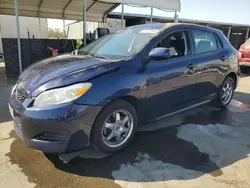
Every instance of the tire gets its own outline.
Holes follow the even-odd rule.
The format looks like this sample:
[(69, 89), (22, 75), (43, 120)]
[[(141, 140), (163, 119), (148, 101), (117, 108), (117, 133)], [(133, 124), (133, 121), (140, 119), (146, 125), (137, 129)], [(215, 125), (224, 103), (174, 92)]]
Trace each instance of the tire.
[(247, 67), (241, 67), (243, 66), (240, 67), (241, 73), (249, 73), (249, 68)]
[[(228, 106), (232, 99), (234, 91), (235, 84), (235, 80), (231, 77), (229, 76), (227, 77), (226, 77), (218, 91), (217, 96), (217, 98), (215, 102), (215, 105), (220, 108), (224, 108)], [(232, 90), (228, 98), (223, 98), (223, 94), (227, 83), (228, 84), (232, 87)]]
[[(105, 153), (115, 153), (120, 151), (124, 149), (134, 138), (138, 122), (137, 112), (133, 106), (129, 103), (123, 100), (117, 100), (107, 105), (100, 113), (96, 119), (93, 126), (91, 136), (91, 144), (97, 149)], [(125, 139), (118, 144), (117, 138), (121, 139)], [(111, 138), (111, 134), (116, 135), (108, 141), (110, 135)], [(125, 133), (120, 129), (129, 130)], [(125, 119), (128, 119), (127, 123), (124, 124)], [(112, 128), (107, 128), (110, 123)], [(119, 117), (118, 118), (117, 113), (120, 113)], [(120, 126), (120, 123), (124, 125)], [(127, 116), (129, 118), (124, 118)], [(116, 136), (120, 134), (120, 136)]]

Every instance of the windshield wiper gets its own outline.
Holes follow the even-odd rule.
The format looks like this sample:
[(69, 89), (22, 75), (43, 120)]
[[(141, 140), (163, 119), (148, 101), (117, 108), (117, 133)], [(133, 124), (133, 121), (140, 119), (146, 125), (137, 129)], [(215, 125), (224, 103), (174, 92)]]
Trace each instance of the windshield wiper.
[(77, 49), (75, 50), (70, 54), (74, 55), (78, 55), (79, 54), (79, 50)]
[(92, 53), (88, 53), (88, 52), (76, 49), (76, 50), (72, 52), (72, 54), (77, 55), (87, 55), (91, 56), (95, 58), (105, 59), (109, 59), (107, 57), (99, 55)]
[(95, 58), (106, 59), (107, 59), (107, 57), (95, 54), (87, 54)]
[(80, 50), (76, 51), (78, 52), (78, 55), (89, 55), (87, 51)]

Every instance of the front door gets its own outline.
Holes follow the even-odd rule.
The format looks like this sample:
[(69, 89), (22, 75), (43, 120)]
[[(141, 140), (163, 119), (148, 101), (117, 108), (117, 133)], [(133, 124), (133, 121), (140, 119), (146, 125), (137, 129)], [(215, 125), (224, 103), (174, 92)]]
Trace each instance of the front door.
[(158, 47), (164, 47), (170, 49), (170, 58), (165, 60), (159, 61), (151, 60), (147, 65), (146, 69), (147, 69), (144, 73), (149, 79), (146, 80), (146, 91), (147, 95), (146, 102), (146, 114), (149, 119), (154, 119), (163, 115), (180, 109), (185, 107), (188, 103), (194, 99), (195, 94), (195, 90), (194, 90), (196, 82), (196, 72), (195, 74), (196, 66), (192, 63), (193, 55), (190, 54), (190, 44), (188, 35), (188, 31), (182, 31), (174, 32), (168, 35), (155, 46)]

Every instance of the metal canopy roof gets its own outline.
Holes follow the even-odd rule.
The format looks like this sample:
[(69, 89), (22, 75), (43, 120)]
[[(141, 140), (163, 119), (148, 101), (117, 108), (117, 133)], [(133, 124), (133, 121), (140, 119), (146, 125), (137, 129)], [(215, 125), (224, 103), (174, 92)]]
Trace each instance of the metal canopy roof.
[(181, 5), (180, 0), (147, 0), (105, 0), (103, 1), (115, 3), (132, 4), (141, 6), (157, 8), (160, 9), (165, 10), (180, 11), (181, 7)]
[[(71, 20), (83, 20), (83, 0), (19, 0), (19, 16), (37, 17), (46, 18), (66, 19)], [(148, 0), (87, 0), (86, 3), (87, 17), (87, 21), (103, 22), (106, 15), (122, 3), (127, 4), (133, 4), (141, 6), (145, 6), (176, 11), (180, 11), (180, 0), (154, 0), (156, 1)], [(0, 5), (0, 14), (11, 15), (15, 15), (14, 0), (1, 0)]]
[[(83, 20), (83, 0), (19, 0), (19, 16), (37, 17), (44, 18), (66, 19), (71, 20)], [(103, 2), (96, 0), (86, 0), (87, 21), (102, 22), (106, 15), (106, 14), (110, 12), (120, 4), (114, 3)], [(1, 0), (0, 5), (0, 14), (11, 15), (15, 15), (14, 0)]]

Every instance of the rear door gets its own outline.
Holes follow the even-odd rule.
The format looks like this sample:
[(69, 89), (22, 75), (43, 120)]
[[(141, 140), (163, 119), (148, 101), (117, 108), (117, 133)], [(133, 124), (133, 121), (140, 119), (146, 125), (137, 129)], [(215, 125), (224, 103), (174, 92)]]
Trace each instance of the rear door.
[(222, 56), (222, 48), (216, 35), (213, 33), (205, 30), (191, 29), (193, 45), (194, 47), (194, 51), (195, 55), (194, 62), (197, 66), (196, 70), (197, 76), (197, 87), (196, 98), (201, 98), (217, 92), (218, 85), (218, 81), (217, 81), (219, 78), (221, 73), (225, 71), (222, 70), (223, 66), (222, 65), (224, 60)]

